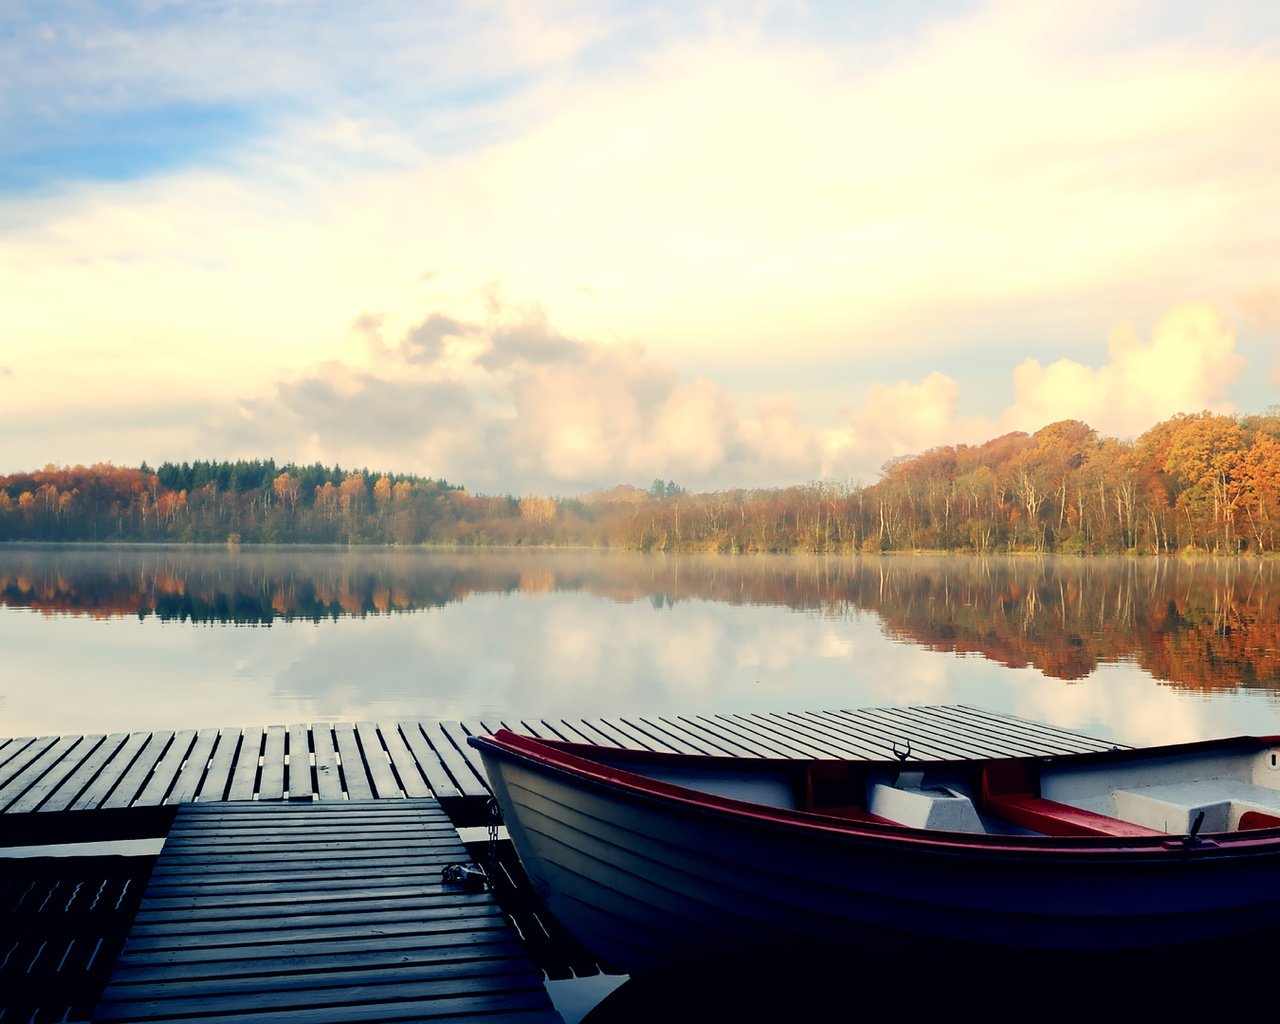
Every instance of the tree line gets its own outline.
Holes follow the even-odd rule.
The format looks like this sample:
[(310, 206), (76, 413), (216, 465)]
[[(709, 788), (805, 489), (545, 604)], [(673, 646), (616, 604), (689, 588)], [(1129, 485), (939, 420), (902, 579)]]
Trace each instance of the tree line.
[(907, 551), (1167, 554), (1191, 550), (1227, 555), (1273, 552), (1280, 540), (1280, 409), (1256, 415), (1182, 414), (1159, 423), (1133, 441), (1103, 436), (1079, 420), (1058, 421), (1032, 434), (1012, 432), (978, 445), (948, 445), (889, 462), (873, 485), (823, 480), (790, 487), (694, 492), (657, 478), (647, 490), (627, 484), (577, 497), (478, 495), (439, 479), (402, 474), (256, 461), (164, 463), (157, 469), (98, 466), (57, 467), (0, 477), (0, 540), (596, 546), (648, 551), (865, 553)]

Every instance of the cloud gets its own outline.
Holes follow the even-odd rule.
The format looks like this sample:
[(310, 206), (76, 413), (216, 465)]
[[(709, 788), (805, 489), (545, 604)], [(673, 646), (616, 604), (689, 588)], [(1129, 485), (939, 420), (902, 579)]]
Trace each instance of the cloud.
[(383, 342), (384, 320), (365, 314), (352, 327), (361, 344), (350, 361), (328, 360), (278, 383), (269, 397), (243, 401), (235, 413), (210, 423), (211, 436), (234, 451), (275, 451), (285, 458), (332, 461), (426, 473), (464, 482), (476, 489), (571, 493), (631, 480), (676, 479), (707, 487), (789, 482), (814, 476), (820, 467), (821, 445), (813, 431), (800, 425), (794, 400), (779, 395), (747, 413), (727, 390), (707, 379), (684, 380), (637, 345), (589, 343), (561, 335), (538, 306), (508, 307), (487, 292), (484, 313), (472, 320), (435, 312), (408, 329), (396, 345)]
[(1170, 311), (1155, 328), (1146, 343), (1127, 325), (1114, 328), (1108, 340), (1108, 362), (1096, 369), (1065, 357), (1047, 366), (1028, 358), (1012, 372), (1017, 396), (1002, 418), (1007, 428), (1032, 431), (1049, 422), (1066, 418), (1079, 418), (1104, 433), (1123, 437), (1135, 435), (1178, 412), (1207, 410), (1228, 413), (1234, 410), (1226, 399), (1227, 387), (1244, 366), (1244, 359), (1234, 351), (1235, 338), (1214, 309), (1204, 304), (1188, 304)]
[(466, 483), (471, 489), (566, 494), (661, 477), (698, 489), (787, 485), (824, 477), (873, 482), (884, 460), (945, 444), (982, 442), (1012, 428), (1033, 431), (1057, 419), (1081, 418), (1105, 434), (1132, 435), (1177, 412), (1223, 407), (1220, 396), (1244, 362), (1233, 350), (1233, 336), (1212, 307), (1188, 304), (1168, 312), (1145, 342), (1126, 326), (1111, 332), (1106, 363), (1096, 368), (1066, 358), (1045, 366), (1029, 359), (1012, 370), (1016, 398), (999, 418), (961, 415), (962, 385), (939, 371), (915, 382), (871, 383), (844, 423), (813, 425), (793, 394), (779, 393), (748, 408), (720, 384), (704, 378), (687, 379), (638, 345), (589, 342), (560, 334), (539, 306), (507, 307), (489, 291), (475, 320), (435, 312), (408, 329), (398, 344), (383, 344), (379, 318), (361, 317), (358, 328), (377, 332), (378, 342), (363, 351), (376, 361), (356, 366), (332, 359), (278, 385), (271, 397), (241, 403), (238, 416), (214, 425), (212, 434), (246, 455), (272, 451), (279, 457), (414, 471)]

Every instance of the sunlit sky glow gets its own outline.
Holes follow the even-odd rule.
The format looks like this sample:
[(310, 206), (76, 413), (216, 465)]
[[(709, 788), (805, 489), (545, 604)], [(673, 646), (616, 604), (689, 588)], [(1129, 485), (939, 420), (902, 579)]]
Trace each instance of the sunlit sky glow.
[(239, 3), (47, 2), (0, 9), (0, 473), (57, 464), (260, 457), (428, 473), (489, 492), (565, 494), (662, 477), (698, 489), (795, 483), (826, 476), (872, 482), (886, 458), (1073, 417), (1125, 438), (1177, 412), (1260, 410), (1280, 400), (1280, 6), (1137, 2), (894, 4)]

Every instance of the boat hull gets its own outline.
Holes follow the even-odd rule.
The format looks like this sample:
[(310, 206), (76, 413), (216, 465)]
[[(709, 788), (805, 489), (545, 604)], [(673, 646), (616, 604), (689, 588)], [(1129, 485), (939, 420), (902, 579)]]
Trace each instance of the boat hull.
[(744, 812), (730, 801), (681, 800), (587, 777), (496, 744), (480, 742), (486, 769), (509, 832), (532, 883), (559, 921), (610, 968), (635, 973), (715, 960), (827, 947), (914, 948), (946, 943), (1064, 951), (1149, 948), (1206, 943), (1261, 931), (1280, 914), (1280, 845), (1262, 840), (1226, 850), (1222, 845), (1083, 840), (1043, 843), (923, 837), (892, 829), (855, 829), (813, 815), (803, 822)]

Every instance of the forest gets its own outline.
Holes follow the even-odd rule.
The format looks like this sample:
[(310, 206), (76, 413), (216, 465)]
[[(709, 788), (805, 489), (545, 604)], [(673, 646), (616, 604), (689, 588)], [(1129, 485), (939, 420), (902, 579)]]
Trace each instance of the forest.
[(1058, 421), (1031, 434), (1013, 432), (977, 445), (948, 445), (888, 462), (876, 483), (817, 481), (791, 486), (696, 493), (657, 478), (647, 489), (628, 484), (575, 497), (471, 494), (465, 487), (418, 475), (259, 460), (122, 467), (107, 464), (43, 469), (0, 477), (0, 540), (117, 542), (591, 546), (633, 550), (732, 553), (1026, 552), (1072, 554), (1271, 554), (1280, 541), (1280, 409), (1254, 415), (1182, 414), (1163, 421), (1132, 441), (1103, 436), (1079, 420)]

